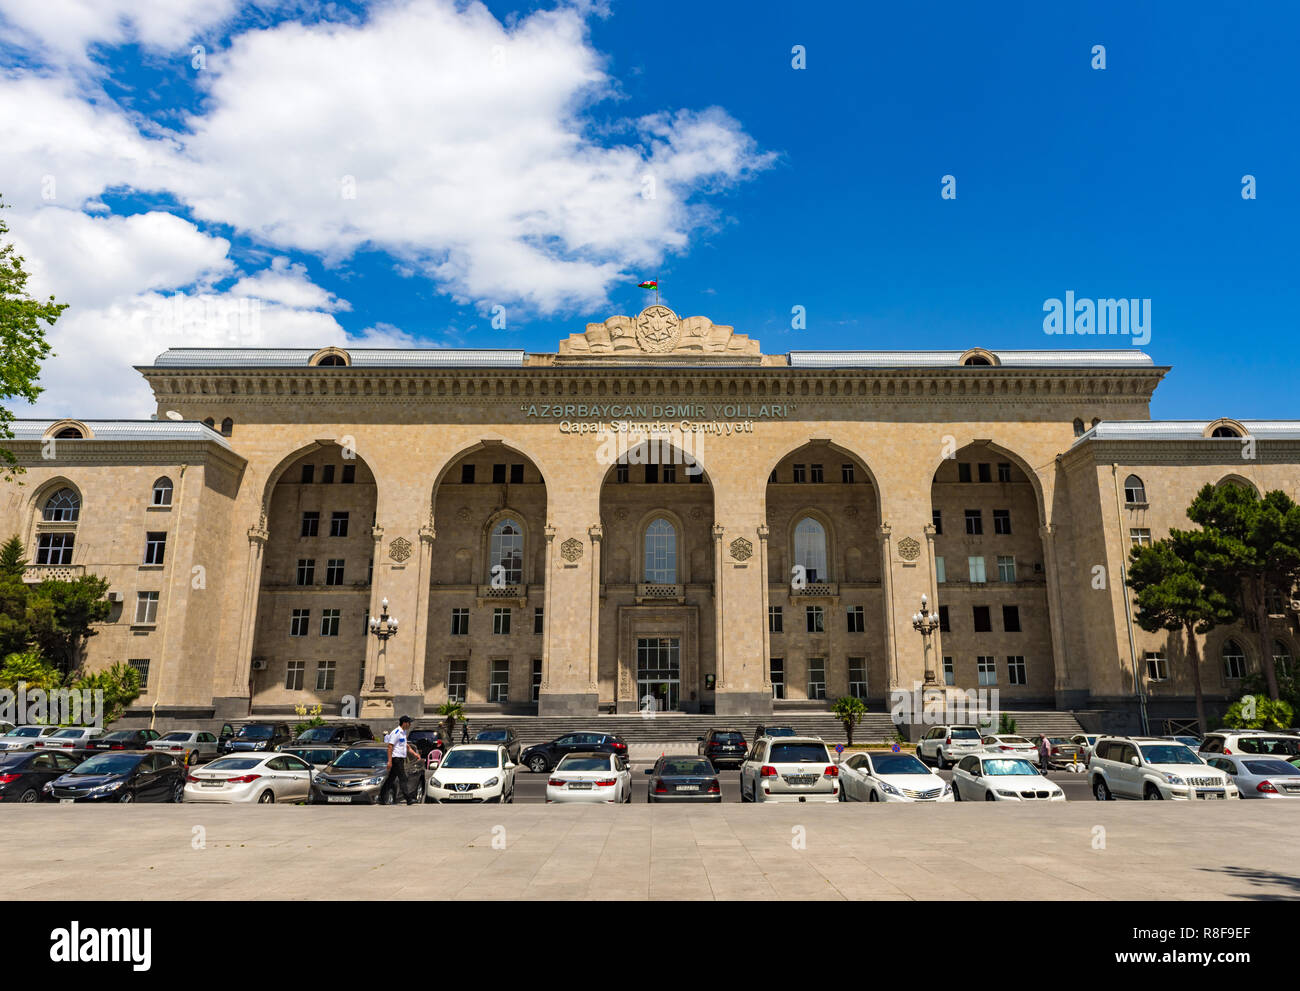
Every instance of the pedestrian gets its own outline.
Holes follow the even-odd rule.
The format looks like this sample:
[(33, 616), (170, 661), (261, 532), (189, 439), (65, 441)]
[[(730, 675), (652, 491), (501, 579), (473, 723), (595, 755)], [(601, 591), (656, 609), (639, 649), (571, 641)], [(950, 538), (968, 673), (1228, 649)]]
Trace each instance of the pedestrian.
[(470, 739), (468, 727), (468, 721), (463, 721), (462, 726), (461, 743), (466, 744), (470, 742)]
[(1050, 745), (1045, 733), (1041, 733), (1038, 743), (1038, 748), (1040, 772), (1045, 776), (1048, 772), (1050, 756)]
[(410, 717), (403, 715), (399, 720), (398, 726), (388, 733), (384, 738), (388, 748), (388, 777), (384, 785), (385, 789), (391, 789), (394, 805), (403, 798), (408, 806), (416, 804), (416, 800), (411, 788), (411, 774), (408, 765), (409, 758), (414, 758), (413, 762), (418, 765), (419, 757), (418, 750), (407, 741), (407, 734), (412, 721)]

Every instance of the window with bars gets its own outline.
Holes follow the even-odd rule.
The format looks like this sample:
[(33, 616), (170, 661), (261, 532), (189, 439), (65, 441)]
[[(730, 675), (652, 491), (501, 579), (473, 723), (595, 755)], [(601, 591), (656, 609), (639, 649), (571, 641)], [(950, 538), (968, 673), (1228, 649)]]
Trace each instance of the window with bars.
[(147, 692), (150, 666), (150, 659), (142, 658), (134, 658), (128, 660), (128, 664), (138, 672), (140, 677), (140, 685), (142, 693)]

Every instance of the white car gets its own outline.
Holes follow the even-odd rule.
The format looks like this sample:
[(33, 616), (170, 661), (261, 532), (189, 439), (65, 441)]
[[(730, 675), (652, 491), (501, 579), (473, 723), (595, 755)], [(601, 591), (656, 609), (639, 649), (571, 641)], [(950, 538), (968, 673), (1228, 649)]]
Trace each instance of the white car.
[(840, 801), (895, 802), (953, 802), (951, 786), (912, 754), (887, 752), (859, 752), (851, 755), (839, 764)]
[(839, 802), (839, 767), (831, 758), (825, 742), (817, 737), (765, 737), (757, 740), (740, 768), (741, 802)]
[(1246, 755), (1219, 755), (1206, 757), (1206, 762), (1209, 766), (1223, 771), (1229, 775), (1238, 789), (1241, 798), (1300, 798), (1300, 768), (1281, 758)]
[(213, 732), (194, 730), (176, 730), (164, 734), (160, 737), (146, 744), (147, 749), (164, 752), (180, 759), (182, 763), (188, 766), (218, 756), (218, 740)]
[(0, 751), (22, 751), (35, 749), (36, 742), (42, 738), (49, 736), (58, 731), (59, 727), (54, 726), (24, 725), (15, 728), (5, 736), (0, 738)]
[(1240, 797), (1240, 792), (1229, 776), (1222, 771), (1208, 766), (1201, 757), (1182, 744), (1151, 737), (1102, 737), (1095, 746), (1088, 766), (1089, 782), (1095, 798), (1101, 801), (1117, 798), (1159, 800), (1235, 799)]
[(94, 738), (103, 735), (104, 730), (100, 727), (69, 727), (60, 729), (46, 737), (39, 738), (35, 742), (36, 749), (75, 749), (85, 747), (88, 742)]
[(1039, 772), (1035, 766), (1023, 758), (990, 754), (975, 754), (962, 758), (954, 769), (952, 782), (954, 799), (958, 801), (1065, 801), (1064, 791)]
[[(547, 778), (546, 803), (630, 803), (632, 798), (631, 773), (627, 763), (615, 754), (578, 752), (564, 756)], [(443, 767), (447, 763), (444, 756)]]
[(982, 742), (986, 751), (1004, 755), (1021, 757), (1035, 764), (1039, 762), (1038, 748), (1033, 742), (1021, 736), (1002, 734), (995, 734), (983, 737)]
[(270, 804), (281, 801), (304, 802), (309, 798), (313, 768), (295, 755), (273, 753), (232, 755), (220, 758), (188, 773), (183, 795), (183, 802), (204, 803), (249, 803)]
[(434, 803), (510, 803), (514, 801), (516, 765), (510, 760), (506, 747), (498, 744), (482, 743), (452, 746), (444, 755), (440, 764), (427, 775), (426, 799)]
[(931, 728), (921, 739), (916, 748), (916, 756), (924, 761), (934, 761), (939, 769), (944, 769), (960, 760), (963, 756), (983, 750), (982, 736), (975, 725), (939, 725)]

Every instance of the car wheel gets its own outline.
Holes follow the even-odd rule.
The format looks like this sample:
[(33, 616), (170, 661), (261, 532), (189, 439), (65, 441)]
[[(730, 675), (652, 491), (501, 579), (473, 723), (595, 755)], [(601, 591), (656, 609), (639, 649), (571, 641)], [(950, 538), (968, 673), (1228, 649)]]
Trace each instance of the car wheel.
[(39, 793), (34, 789), (29, 789), (22, 793), (19, 801), (23, 803), (33, 803), (39, 801)]
[(1159, 789), (1155, 784), (1148, 782), (1144, 791), (1144, 800), (1163, 800), (1163, 796)]
[(951, 783), (954, 802), (962, 801), (955, 776)]
[(186, 758), (185, 765), (190, 767), (198, 763), (198, 750), (192, 750), (187, 753)]
[(130, 803), (134, 802), (134, 793), (128, 789), (124, 790), (119, 800), (120, 803)]
[(268, 788), (259, 795), (258, 800), (258, 804), (274, 804), (275, 800), (274, 792)]
[(948, 766), (941, 749), (936, 752), (936, 765), (939, 770), (944, 770)]
[(746, 795), (743, 775), (741, 775), (739, 779), (740, 791), (740, 800), (742, 804), (749, 801)]
[(1107, 801), (1112, 800), (1112, 795), (1104, 779), (1099, 776), (1094, 780), (1093, 787), (1094, 798), (1099, 801)]
[(183, 802), (184, 796), (184, 781), (179, 779), (172, 788), (171, 801), (175, 804), (179, 804)]
[(991, 792), (986, 792), (985, 797), (985, 801), (996, 801), (995, 795)]
[(548, 769), (548, 763), (544, 757), (540, 755), (536, 755), (529, 760), (528, 765), (531, 771), (535, 773), (545, 773)]
[(840, 802), (847, 802), (846, 794), (846, 790), (842, 782), (841, 783), (838, 797)]
[(923, 761), (925, 759), (920, 745), (918, 744), (915, 751), (917, 758)]
[(874, 803), (878, 803), (880, 800), (878, 795), (874, 788), (869, 791), (869, 797), (868, 801)]

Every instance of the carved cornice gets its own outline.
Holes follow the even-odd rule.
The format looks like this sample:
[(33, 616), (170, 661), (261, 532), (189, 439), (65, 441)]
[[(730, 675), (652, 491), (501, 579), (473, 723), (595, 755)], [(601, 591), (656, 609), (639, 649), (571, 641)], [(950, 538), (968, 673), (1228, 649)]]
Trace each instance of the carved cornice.
[(126, 462), (161, 466), (198, 465), (216, 465), (237, 473), (243, 471), (248, 463), (246, 459), (218, 442), (214, 437), (214, 441), (176, 440), (62, 440), (57, 443), (57, 458), (46, 459), (41, 456), (43, 442), (39, 440), (5, 440), (4, 447), (13, 453), (22, 467), (29, 468), (56, 468), (92, 465), (114, 465)]
[(1108, 465), (1115, 463), (1130, 465), (1202, 465), (1220, 468), (1231, 465), (1247, 468), (1258, 465), (1295, 464), (1300, 460), (1300, 440), (1273, 439), (1254, 437), (1253, 458), (1242, 458), (1243, 443), (1241, 438), (1145, 439), (1119, 439), (1091, 440), (1073, 447), (1060, 457), (1061, 463), (1069, 469), (1082, 464)]

